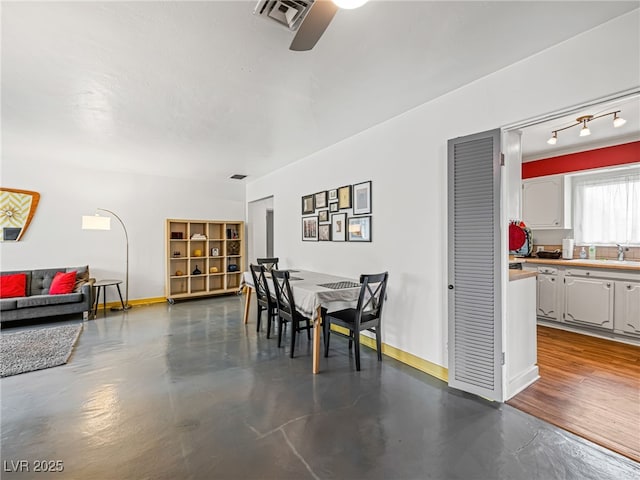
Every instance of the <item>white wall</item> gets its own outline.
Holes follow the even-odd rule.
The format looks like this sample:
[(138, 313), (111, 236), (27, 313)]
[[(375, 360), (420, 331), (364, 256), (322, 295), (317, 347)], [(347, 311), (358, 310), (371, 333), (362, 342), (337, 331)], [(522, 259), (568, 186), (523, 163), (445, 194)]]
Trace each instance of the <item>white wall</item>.
[[(71, 266), (89, 264), (92, 276), (98, 279), (116, 278), (125, 279), (125, 236), (117, 219), (112, 219), (110, 231), (81, 230), (81, 216), (94, 214), (96, 207), (111, 209), (122, 218), (128, 230), (130, 246), (130, 299), (164, 297), (165, 257), (165, 218), (178, 218), (243, 220), (245, 210), (244, 183), (231, 180), (220, 182), (205, 179), (189, 180), (152, 176), (105, 172), (95, 168), (81, 169), (54, 163), (51, 158), (25, 156), (19, 147), (4, 142), (2, 156), (2, 187), (34, 190), (41, 194), (39, 206), (28, 230), (20, 242), (0, 244), (0, 268), (6, 270)], [(107, 301), (115, 301), (118, 295), (109, 289)]]
[[(360, 273), (390, 270), (389, 297), (385, 308), (383, 342), (440, 365), (446, 366), (447, 279), (446, 274), (447, 232), (447, 139), (514, 124), (523, 120), (638, 86), (640, 50), (637, 40), (639, 28), (638, 15), (636, 11), (486, 77), (248, 184), (246, 197), (249, 201), (274, 195), (276, 256), (280, 257), (283, 268), (292, 266), (356, 277)], [(373, 180), (373, 243), (367, 244), (301, 242), (300, 196), (366, 180)], [(390, 96), (394, 92), (380, 92)]]

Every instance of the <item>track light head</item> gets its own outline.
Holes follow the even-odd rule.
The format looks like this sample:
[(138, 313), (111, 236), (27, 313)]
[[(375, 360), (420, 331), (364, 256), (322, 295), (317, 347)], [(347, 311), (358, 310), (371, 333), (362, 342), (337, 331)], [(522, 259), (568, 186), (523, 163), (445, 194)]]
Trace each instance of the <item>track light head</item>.
[(616, 128), (618, 128), (622, 126), (626, 123), (626, 120), (618, 116), (618, 113), (620, 112), (614, 112), (613, 126)]
[(552, 135), (547, 141), (547, 143), (551, 145), (555, 145), (557, 142), (557, 132), (553, 130)]

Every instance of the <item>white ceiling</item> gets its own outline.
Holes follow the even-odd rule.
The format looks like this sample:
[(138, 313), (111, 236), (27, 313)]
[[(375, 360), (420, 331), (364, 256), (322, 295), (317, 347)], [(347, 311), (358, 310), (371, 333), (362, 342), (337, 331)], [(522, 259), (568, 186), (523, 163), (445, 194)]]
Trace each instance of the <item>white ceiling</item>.
[(2, 3), (2, 126), (4, 163), (16, 155), (43, 155), (54, 160), (109, 170), (184, 176), (247, 174), (254, 178), (299, 159), (481, 77), (636, 8), (638, 1), (622, 2), (491, 2), (373, 1), (358, 10), (340, 10), (315, 48), (309, 52), (289, 52), (293, 32), (252, 14), (255, 1), (209, 2), (86, 2)]

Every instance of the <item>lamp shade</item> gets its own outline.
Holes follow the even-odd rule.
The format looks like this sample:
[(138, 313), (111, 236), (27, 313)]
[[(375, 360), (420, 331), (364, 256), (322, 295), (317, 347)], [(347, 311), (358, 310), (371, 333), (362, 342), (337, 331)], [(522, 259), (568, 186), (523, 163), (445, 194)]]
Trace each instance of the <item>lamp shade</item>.
[(110, 217), (105, 217), (97, 215), (90, 216), (82, 216), (82, 229), (87, 230), (110, 230)]

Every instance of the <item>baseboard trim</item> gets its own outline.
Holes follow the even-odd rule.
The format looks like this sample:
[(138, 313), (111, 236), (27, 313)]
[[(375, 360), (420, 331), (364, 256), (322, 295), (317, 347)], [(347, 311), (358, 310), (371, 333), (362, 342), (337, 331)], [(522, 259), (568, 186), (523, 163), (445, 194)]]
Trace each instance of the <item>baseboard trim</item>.
[[(389, 345), (382, 342), (382, 353), (387, 356), (443, 381), (448, 383), (448, 369), (446, 368)], [(360, 338), (360, 343), (374, 350), (377, 350), (375, 339), (367, 336), (362, 335)], [(331, 329), (347, 335), (349, 331), (337, 325), (331, 325)]]
[[(150, 298), (145, 298), (132, 300), (131, 298), (129, 301), (129, 305), (134, 306), (148, 305), (153, 304), (166, 302), (167, 301), (166, 297), (154, 297)], [(113, 307), (117, 308), (123, 306), (119, 300), (114, 302), (109, 302), (106, 304), (106, 308), (109, 309)], [(97, 310), (103, 310), (105, 305), (101, 302)]]

